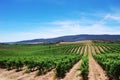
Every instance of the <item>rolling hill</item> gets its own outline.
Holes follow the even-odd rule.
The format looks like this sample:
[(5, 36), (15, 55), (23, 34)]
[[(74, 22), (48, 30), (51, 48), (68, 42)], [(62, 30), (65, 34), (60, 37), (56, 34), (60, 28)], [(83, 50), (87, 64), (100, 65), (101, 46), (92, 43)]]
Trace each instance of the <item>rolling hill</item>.
[(26, 40), (17, 42), (13, 42), (13, 43), (22, 44), (31, 44), (44, 43), (51, 43), (64, 42), (71, 42), (85, 40), (103, 40), (116, 41), (120, 41), (120, 35), (90, 35), (85, 34), (81, 35), (75, 35), (65, 36), (53, 38), (44, 39), (40, 39)]

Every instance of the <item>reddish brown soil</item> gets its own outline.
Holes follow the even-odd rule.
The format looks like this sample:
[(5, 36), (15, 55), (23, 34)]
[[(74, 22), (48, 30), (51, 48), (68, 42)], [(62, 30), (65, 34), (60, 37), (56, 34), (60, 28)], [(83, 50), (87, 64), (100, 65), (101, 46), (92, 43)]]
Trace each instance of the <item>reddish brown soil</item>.
[[(89, 66), (89, 72), (88, 79), (91, 80), (109, 80), (108, 77), (107, 77), (105, 72), (101, 67), (95, 60), (92, 55), (92, 53), (96, 54), (95, 50), (95, 48), (98, 53), (99, 51), (99, 50), (97, 46), (94, 48), (92, 45), (92, 41), (88, 40), (89, 41), (77, 42), (74, 43), (81, 43), (86, 44), (85, 48), (85, 50), (83, 46), (81, 50), (77, 50), (78, 53), (83, 53), (84, 51), (84, 56), (87, 55), (87, 50), (88, 50)], [(14, 70), (12, 70), (8, 71), (4, 69), (0, 69), (0, 80), (58, 80), (60, 80), (55, 77), (55, 75), (54, 70), (52, 70), (44, 75), (36, 76), (36, 75), (38, 71), (36, 71), (29, 73), (25, 73), (24, 74), (25, 70), (18, 72), (17, 72)], [(82, 77), (78, 76), (81, 72), (75, 69), (78, 69), (80, 67), (81, 61), (80, 61), (74, 65), (68, 73), (66, 73), (66, 75), (63, 79), (59, 79), (62, 80), (83, 80)], [(64, 43), (67, 44), (69, 43)]]
[(97, 53), (101, 53), (100, 52), (97, 46), (94, 46)]
[(80, 52), (81, 47), (79, 47), (77, 51), (77, 53), (81, 53)]
[(96, 54), (94, 47), (95, 46), (91, 46), (92, 50), (92, 53), (95, 54)]
[(70, 52), (73, 52), (74, 50), (74, 48), (72, 48)]
[(84, 56), (88, 55), (87, 54), (87, 50), (88, 46), (86, 45), (84, 49)]
[(88, 47), (88, 51), (89, 65), (89, 72), (88, 79), (91, 80), (109, 80), (108, 77), (107, 77), (105, 72), (102, 68), (95, 60), (92, 55), (91, 50), (91, 48), (93, 52), (93, 48), (90, 47), (91, 44), (90, 43)]
[(99, 46), (97, 47), (99, 48), (101, 52), (105, 52), (103, 48)]
[(84, 46), (82, 46), (80, 53), (81, 55), (84, 51), (82, 50), (84, 50)]
[(74, 49), (74, 53), (77, 53), (77, 51), (79, 48), (80, 47)]
[(103, 46), (103, 49), (106, 50), (107, 50), (107, 48)]
[(82, 60), (80, 61), (74, 65), (72, 69), (66, 74), (65, 78), (61, 79), (62, 80), (83, 80), (82, 77), (79, 76), (81, 72), (78, 70), (77, 70), (80, 66)]

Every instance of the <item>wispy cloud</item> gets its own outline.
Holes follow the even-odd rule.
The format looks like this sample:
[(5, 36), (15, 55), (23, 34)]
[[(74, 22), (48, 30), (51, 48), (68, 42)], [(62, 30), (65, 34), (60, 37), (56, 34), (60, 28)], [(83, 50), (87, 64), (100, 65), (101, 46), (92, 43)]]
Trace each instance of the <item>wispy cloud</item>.
[[(65, 21), (57, 21), (51, 22), (51, 24), (60, 26), (56, 29), (53, 29), (53, 31), (58, 32), (58, 31), (61, 32), (68, 34), (120, 34), (120, 30), (119, 32), (120, 28), (120, 24), (119, 26), (114, 26), (114, 28), (107, 25), (105, 24), (110, 22), (108, 22), (109, 20), (113, 21), (118, 22), (120, 21), (119, 18), (120, 16), (117, 16), (113, 14), (113, 15), (106, 13), (108, 14), (106, 14), (103, 16), (102, 17), (100, 20), (96, 21), (92, 19), (86, 20), (86, 22), (82, 20), (68, 21), (69, 20)], [(91, 24), (89, 25), (84, 25), (89, 23), (91, 22)]]
[(119, 27), (114, 28), (114, 29), (105, 25), (101, 22), (100, 22), (87, 26), (83, 26), (79, 24), (72, 24), (71, 26), (71, 22), (69, 25), (68, 22), (66, 26), (66, 24), (63, 24), (59, 25), (59, 27), (55, 29), (51, 30), (54, 32), (59, 33), (57, 32), (62, 32), (68, 34), (120, 34), (119, 30), (117, 29), (120, 29)]
[[(44, 26), (44, 29), (42, 26), (42, 30), (38, 28), (33, 30), (33, 31), (24, 32), (20, 32), (12, 33), (4, 35), (5, 36), (7, 36), (0, 39), (0, 41), (4, 42), (9, 40), (10, 41), (17, 41), (30, 39), (43, 38), (51, 38), (65, 35), (69, 35), (84, 34), (120, 34), (120, 25), (118, 26), (110, 27), (107, 25), (105, 24), (110, 22), (107, 21), (112, 20), (110, 21), (120, 22), (120, 17), (119, 15), (111, 14), (108, 13), (103, 16), (101, 17), (100, 15), (101, 19), (97, 20), (91, 19), (86, 19), (70, 20), (63, 20), (62, 22), (62, 20), (50, 22), (45, 23), (50, 26), (55, 26), (51, 28), (52, 27), (46, 28), (46, 26)], [(0, 34), (1, 37), (2, 35), (3, 34)], [(86, 25), (87, 24), (89, 25)]]
[(110, 15), (110, 14), (105, 17), (108, 19), (110, 19), (115, 21), (120, 22), (120, 15)]

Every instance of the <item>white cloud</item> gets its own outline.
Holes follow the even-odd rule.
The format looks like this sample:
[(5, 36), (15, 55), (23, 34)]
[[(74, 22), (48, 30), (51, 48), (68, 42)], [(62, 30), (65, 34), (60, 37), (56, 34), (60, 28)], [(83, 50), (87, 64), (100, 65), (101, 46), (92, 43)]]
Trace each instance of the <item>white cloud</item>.
[[(112, 28), (104, 25), (105, 24), (103, 24), (98, 23), (94, 24), (90, 26), (81, 26), (80, 24), (68, 25), (61, 25), (61, 27), (56, 30), (62, 32), (63, 30), (64, 33), (73, 34), (118, 34), (119, 33), (120, 34), (119, 30), (117, 29), (119, 28), (120, 29), (119, 27), (117, 28), (112, 29)], [(54, 31), (56, 31), (55, 28)]]
[[(106, 26), (102, 24), (96, 24), (89, 26), (82, 26), (78, 24), (73, 25), (69, 26), (71, 25), (59, 25), (59, 27), (55, 27), (53, 30), (53, 28), (49, 29), (45, 29), (47, 30), (43, 32), (42, 31), (40, 32), (36, 31), (32, 32), (24, 32), (12, 33), (5, 35), (3, 36), (5, 37), (0, 37), (3, 39), (0, 39), (1, 42), (15, 41), (26, 40), (32, 39), (43, 38), (50, 38), (62, 36), (66, 35), (70, 35), (83, 34), (120, 34), (120, 27), (112, 28)], [(1, 34), (0, 36), (2, 36)]]
[[(19, 32), (6, 34), (4, 35), (0, 34), (1, 38), (0, 37), (0, 42), (16, 41), (25, 40), (40, 38), (51, 38), (60, 36), (69, 35), (84, 34), (120, 34), (120, 25), (118, 26), (110, 27), (105, 24), (105, 22), (106, 24), (108, 20), (111, 20), (119, 22), (120, 21), (120, 17), (119, 15), (107, 14), (103, 16), (101, 20), (97, 21), (96, 21), (92, 19), (89, 19), (85, 20), (87, 19), (74, 20), (70, 20), (58, 21), (48, 22), (47, 24), (51, 26), (56, 26), (54, 27), (50, 28), (52, 27), (46, 28), (44, 25), (44, 28), (36, 29), (32, 31), (24, 32)], [(85, 25), (88, 24), (90, 25)]]
[(120, 16), (118, 15), (114, 16), (110, 15), (109, 14), (108, 19), (116, 20), (114, 21), (120, 22)]

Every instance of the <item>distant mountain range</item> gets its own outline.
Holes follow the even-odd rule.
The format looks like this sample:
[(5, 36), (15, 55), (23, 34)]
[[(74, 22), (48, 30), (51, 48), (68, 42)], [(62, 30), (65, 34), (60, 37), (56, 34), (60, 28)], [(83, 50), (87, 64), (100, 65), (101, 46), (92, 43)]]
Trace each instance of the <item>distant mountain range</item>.
[(89, 35), (85, 34), (83, 35), (75, 35), (65, 36), (53, 38), (43, 39), (38, 39), (28, 40), (16, 42), (13, 43), (18, 44), (31, 44), (44, 43), (51, 43), (64, 42), (71, 42), (85, 40), (103, 40), (116, 41), (120, 41), (120, 35)]

